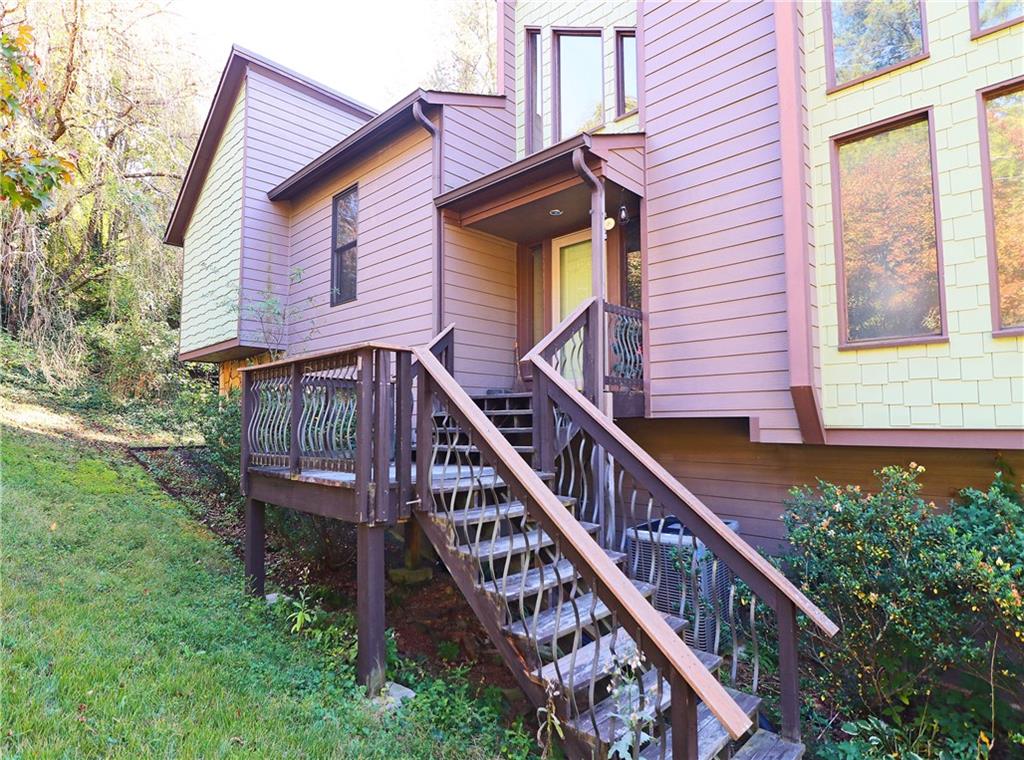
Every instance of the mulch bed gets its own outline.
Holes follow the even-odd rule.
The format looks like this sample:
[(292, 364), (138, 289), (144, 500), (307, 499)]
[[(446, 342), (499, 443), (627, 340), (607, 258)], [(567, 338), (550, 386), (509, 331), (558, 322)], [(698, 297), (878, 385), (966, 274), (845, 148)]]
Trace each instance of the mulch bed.
[[(467, 680), (481, 687), (499, 687), (516, 711), (526, 706), (513, 677), (489, 642), (488, 636), (441, 563), (436, 564), (432, 580), (412, 587), (387, 582), (387, 624), (394, 629), (400, 653), (420, 661), (428, 671), (439, 674), (454, 665), (467, 667)], [(142, 447), (129, 449), (131, 456), (145, 468), (165, 491), (188, 507), (196, 519), (215, 533), (241, 560), (244, 535), (242, 506), (236, 495), (223, 492), (217, 471), (203, 458), (201, 447)], [(329, 591), (323, 595), (322, 605), (328, 610), (354, 609), (356, 594), (356, 526), (345, 525), (339, 532), (341, 541), (333, 553), (335, 566), (309, 562), (268, 528), (266, 555), (269, 579), (292, 594), (304, 583)], [(387, 534), (387, 567), (403, 567), (403, 546), (397, 535)]]

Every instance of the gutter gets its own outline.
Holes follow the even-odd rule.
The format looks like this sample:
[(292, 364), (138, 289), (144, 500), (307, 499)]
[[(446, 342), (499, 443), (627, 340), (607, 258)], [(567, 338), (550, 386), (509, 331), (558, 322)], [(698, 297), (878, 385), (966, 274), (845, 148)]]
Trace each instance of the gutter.
[[(433, 264), (435, 276), (434, 293), (434, 325), (433, 332), (437, 335), (443, 328), (444, 311), (443, 228), (442, 211), (435, 206), (433, 224)], [(417, 99), (412, 105), (412, 117), (430, 134), (432, 142), (433, 192), (435, 197), (440, 195), (443, 187), (442, 130), (429, 119), (424, 112), (421, 100)]]

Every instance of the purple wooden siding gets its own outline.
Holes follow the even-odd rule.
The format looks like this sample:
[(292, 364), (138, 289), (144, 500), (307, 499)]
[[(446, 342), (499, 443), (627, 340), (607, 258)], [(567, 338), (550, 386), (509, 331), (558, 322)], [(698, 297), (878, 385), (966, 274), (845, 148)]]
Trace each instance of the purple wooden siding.
[(446, 222), (444, 230), (445, 250), (444, 323), (454, 322), (456, 326), (456, 378), (471, 392), (510, 388), (514, 381), (516, 350), (516, 246), (508, 241)]
[(644, 176), (645, 156), (642, 148), (621, 148), (611, 150), (612, 155), (619, 160), (609, 161), (606, 165), (606, 176), (618, 184), (630, 188), (635, 188), (642, 191), (645, 181)]
[[(743, 536), (752, 543), (772, 551), (781, 547), (786, 531), (780, 519), (789, 488), (795, 485), (814, 484), (817, 477), (844, 484), (859, 484), (867, 490), (878, 489), (871, 472), (886, 465), (907, 462), (906, 448), (880, 447), (763, 444), (750, 442), (745, 421), (739, 420), (622, 420), (621, 427), (722, 518), (739, 519)], [(913, 458), (925, 466), (922, 496), (944, 508), (952, 496), (965, 486), (986, 487), (999, 467), (996, 451), (916, 447)], [(1024, 466), (1024, 452), (1005, 452), (1001, 455), (1018, 471)]]
[[(424, 345), (432, 336), (433, 247), (432, 138), (418, 125), (394, 137), (386, 147), (339, 171), (331, 179), (292, 202), (289, 268), (301, 272), (301, 280), (292, 284), (289, 293), (289, 351), (294, 354), (331, 348), (366, 340), (388, 341), (410, 345)], [(336, 193), (359, 183), (357, 300), (334, 307), (329, 306), (331, 223), (331, 199)]]
[(507, 164), (514, 160), (514, 130), (506, 109), (474, 106), (459, 106), (449, 105), (444, 107), (443, 120), (443, 153), (444, 191), (451, 190)]
[(281, 329), (261, 329), (254, 312), (267, 297), (275, 299), (283, 306), (287, 305), (290, 273), (288, 258), (288, 211), (282, 204), (271, 203), (266, 196), (267, 191), (358, 128), (363, 121), (327, 101), (300, 90), (276, 74), (250, 67), (247, 73), (247, 85), (242, 250), (242, 300), (240, 334), (243, 343), (262, 346), (267, 333), (284, 338)]
[(651, 393), (650, 410), (655, 417), (692, 416), (757, 417), (763, 441), (799, 442), (799, 429), (789, 390), (776, 59), (772, 3), (642, 3), (644, 33), (647, 231)]

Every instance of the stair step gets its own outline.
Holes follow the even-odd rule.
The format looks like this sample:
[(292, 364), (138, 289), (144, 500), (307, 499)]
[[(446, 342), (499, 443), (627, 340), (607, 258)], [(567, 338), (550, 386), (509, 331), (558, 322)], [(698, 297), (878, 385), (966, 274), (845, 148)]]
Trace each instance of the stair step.
[[(456, 550), (465, 555), (478, 557), (482, 561), (503, 559), (504, 557), (517, 555), (529, 550), (535, 551), (540, 548), (551, 546), (554, 542), (553, 538), (538, 528), (525, 532), (485, 539), (475, 544), (460, 545)], [(599, 528), (597, 524), (579, 522), (590, 534), (596, 534)]]
[[(467, 491), (475, 488), (476, 491), (505, 488), (505, 482), (495, 471), (492, 467), (449, 464), (445, 466), (435, 466), (432, 475), (432, 493), (437, 494), (447, 493), (454, 490)], [(546, 481), (552, 481), (555, 477), (554, 473), (535, 471), (538, 477)]]
[(733, 760), (800, 760), (804, 754), (805, 748), (803, 744), (788, 741), (774, 733), (760, 728), (733, 756)]
[[(588, 687), (591, 678), (598, 680), (611, 674), (614, 667), (613, 647), (620, 658), (632, 654), (635, 650), (635, 645), (631, 637), (622, 629), (617, 629), (579, 648), (575, 654), (575, 660), (571, 653), (564, 656), (556, 662), (549, 663), (541, 669), (541, 678), (552, 683), (557, 683), (561, 674), (561, 682), (566, 685), (572, 683), (575, 691)], [(693, 649), (694, 653), (708, 670), (715, 671), (721, 663), (721, 657), (704, 651)], [(687, 622), (682, 618), (662, 612), (662, 616), (675, 632), (679, 633), (687, 627)]]
[[(449, 449), (461, 453), (476, 453), (480, 450), (474, 445), (470, 444), (457, 444), (450, 447), (444, 447), (444, 451)], [(523, 454), (532, 454), (535, 448), (531, 445), (513, 445), (513, 449), (518, 453)]]
[[(525, 598), (530, 597), (542, 591), (558, 586), (560, 581), (564, 584), (577, 575), (571, 560), (562, 559), (555, 563), (533, 568), (523, 573), (508, 576), (502, 584), (494, 580), (487, 581), (482, 585), (485, 591), (495, 595), (510, 604), (521, 596)], [(605, 554), (617, 564), (621, 564), (626, 558), (625, 554), (606, 549)]]
[[(509, 416), (531, 416), (533, 412), (532, 408), (525, 408), (497, 409), (480, 409), (485, 415), (494, 417)], [(435, 412), (434, 419), (450, 419), (450, 415), (445, 412)]]
[(491, 400), (513, 399), (524, 398), (530, 398), (534, 394), (530, 391), (503, 391), (498, 393), (471, 394), (470, 397), (473, 401), (477, 402)]
[[(527, 619), (518, 621), (505, 628), (510, 634), (519, 638), (534, 641), (539, 645), (544, 646), (576, 631), (578, 610), (580, 625), (587, 627), (611, 615), (609, 608), (590, 591), (564, 603), (559, 607), (552, 607), (539, 612), (536, 616), (530, 615)], [(652, 584), (634, 580), (630, 582), (645, 596), (653, 595), (656, 587)]]
[[(569, 723), (570, 727), (585, 737), (594, 747), (605, 747), (615, 742), (624, 734), (627, 727), (620, 715), (633, 709), (635, 702), (621, 703), (613, 697), (608, 697), (593, 708), (586, 711)], [(702, 702), (697, 708), (698, 740), (698, 757), (702, 760), (709, 760), (720, 752), (730, 740), (724, 728)], [(659, 693), (657, 669), (651, 669), (641, 676), (641, 685), (645, 698), (645, 711), (652, 715), (659, 714), (666, 717), (671, 703), (671, 689), (667, 680), (662, 679)], [(762, 702), (759, 697), (734, 690), (726, 687), (726, 691), (752, 720)], [(657, 739), (639, 755), (644, 759), (659, 758), (661, 750), (661, 739)], [(666, 746), (671, 747), (670, 729), (666, 729)], [(593, 732), (596, 723), (597, 733)]]
[[(521, 426), (517, 427), (508, 427), (499, 425), (498, 428), (501, 433), (506, 434), (530, 434), (534, 431), (532, 427), (525, 427)], [(461, 428), (451, 427), (439, 427), (434, 429), (440, 433), (446, 433), (455, 434), (465, 432)]]
[[(729, 743), (730, 739), (727, 731), (704, 703), (699, 703), (697, 709), (698, 760), (710, 760), (718, 755)], [(726, 691), (746, 714), (753, 720), (760, 706), (761, 701), (759, 697), (725, 687)], [(658, 760), (661, 756), (662, 745), (660, 738), (653, 742), (640, 753), (641, 760)], [(668, 749), (667, 757), (671, 757), (672, 728), (668, 727), (665, 732), (665, 745)], [(670, 691), (668, 685), (664, 684), (666, 692)], [(665, 710), (671, 701), (669, 697)], [(741, 755), (735, 754), (734, 759)]]
[[(457, 525), (464, 526), (468, 524), (485, 523), (493, 522), (499, 519), (514, 519), (524, 516), (526, 512), (525, 504), (517, 499), (508, 503), (492, 504), (477, 507), (434, 513), (438, 519), (447, 520)], [(568, 508), (575, 505), (576, 499), (572, 497), (559, 496), (560, 501)]]

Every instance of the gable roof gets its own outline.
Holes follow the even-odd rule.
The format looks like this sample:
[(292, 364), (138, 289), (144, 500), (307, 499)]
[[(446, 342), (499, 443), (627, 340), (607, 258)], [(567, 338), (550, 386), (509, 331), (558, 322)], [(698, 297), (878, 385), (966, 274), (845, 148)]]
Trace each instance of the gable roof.
[(192, 156), (164, 234), (164, 242), (176, 246), (183, 246), (185, 230), (190, 220), (220, 139), (236, 99), (247, 69), (251, 66), (284, 80), (290, 85), (362, 120), (370, 120), (378, 113), (368, 106), (279, 64), (233, 44)]
[(266, 193), (271, 201), (291, 199), (337, 170), (347, 162), (362, 155), (366, 149), (383, 141), (398, 131), (416, 122), (412, 106), (418, 102), (421, 106), (471, 106), (493, 108), (505, 108), (507, 98), (503, 95), (490, 95), (417, 89), (366, 123)]

